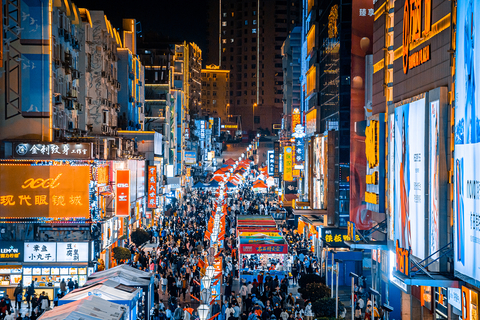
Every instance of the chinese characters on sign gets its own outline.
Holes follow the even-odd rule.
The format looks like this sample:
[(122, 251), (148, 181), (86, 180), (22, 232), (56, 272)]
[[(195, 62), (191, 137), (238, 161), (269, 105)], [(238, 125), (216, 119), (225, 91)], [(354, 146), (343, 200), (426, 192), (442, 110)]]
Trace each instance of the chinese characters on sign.
[(0, 241), (0, 262), (21, 261), (23, 261), (23, 242), (17, 242), (3, 241), (4, 240)]
[[(321, 238), (327, 243), (329, 247), (348, 247), (345, 243), (345, 241), (351, 241), (351, 237), (348, 234), (348, 230), (346, 229), (334, 228), (321, 228)], [(355, 241), (359, 241), (360, 239), (359, 235), (355, 235)]]
[(280, 178), (280, 154), (281, 152), (280, 145), (279, 141), (274, 141), (274, 178)]
[(273, 150), (269, 150), (267, 153), (268, 155), (268, 174), (269, 176), (273, 176), (274, 175), (275, 167), (275, 153)]
[(156, 190), (157, 188), (157, 170), (156, 166), (148, 166), (148, 198), (147, 207), (150, 208), (156, 208), (157, 206), (156, 202), (157, 194)]
[(24, 245), (24, 257), (25, 255), (24, 262), (56, 262), (56, 251), (57, 247), (55, 242), (26, 242)]
[(28, 143), (18, 143), (13, 143), (13, 148), (12, 152), (13, 158), (20, 159), (91, 159), (91, 143), (38, 143), (34, 144)]
[(130, 216), (130, 170), (117, 170), (116, 175), (116, 216)]
[(24, 245), (24, 262), (88, 262), (89, 250), (89, 246), (88, 242), (25, 242)]
[(0, 217), (7, 218), (37, 217), (56, 218), (89, 218), (89, 201), (88, 203), (90, 166), (0, 166), (0, 175), (2, 179), (0, 182)]
[(285, 148), (284, 146), (284, 168), (283, 173), (284, 181), (293, 181), (293, 158), (294, 150), (293, 152), (294, 147), (290, 146), (286, 146)]

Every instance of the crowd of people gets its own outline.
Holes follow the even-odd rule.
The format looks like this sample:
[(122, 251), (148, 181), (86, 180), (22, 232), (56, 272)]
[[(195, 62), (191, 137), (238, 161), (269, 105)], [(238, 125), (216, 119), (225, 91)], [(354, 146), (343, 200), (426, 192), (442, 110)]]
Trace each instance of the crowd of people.
[[(303, 297), (294, 290), (300, 278), (307, 273), (319, 273), (319, 262), (310, 250), (312, 245), (309, 240), (295, 232), (293, 226), (285, 222), (279, 225), (279, 229), (289, 245), (289, 253), (282, 261), (283, 276), (273, 276), (268, 272), (262, 272), (252, 281), (242, 281), (239, 268), (255, 268), (248, 259), (239, 260), (235, 230), (237, 216), (247, 214), (268, 214), (282, 210), (276, 200), (254, 192), (249, 181), (226, 198), (227, 212), (225, 220), (225, 236), (222, 250), (218, 254), (222, 260), (223, 273), (221, 294), (216, 297), (210, 308), (210, 316), (217, 320), (313, 320), (312, 302)], [(155, 289), (154, 294), (155, 306), (148, 318), (155, 320), (200, 320), (196, 310), (201, 302), (201, 269), (207, 264), (212, 264), (209, 239), (205, 236), (209, 219), (215, 210), (216, 197), (214, 192), (200, 189), (191, 192), (158, 219), (148, 231), (152, 239), (153, 244), (138, 247), (132, 244), (128, 246), (131, 252), (131, 258), (127, 263), (133, 267), (153, 273)], [(37, 299), (34, 293), (27, 303), (31, 311), (23, 316), (14, 313), (15, 307), (9, 298), (0, 299), (0, 312), (5, 313), (4, 320), (34, 320), (51, 305), (48, 297), (40, 295)], [(375, 311), (360, 296), (359, 291), (355, 313), (356, 319), (370, 319), (364, 315)], [(255, 179), (255, 174), (250, 178)]]

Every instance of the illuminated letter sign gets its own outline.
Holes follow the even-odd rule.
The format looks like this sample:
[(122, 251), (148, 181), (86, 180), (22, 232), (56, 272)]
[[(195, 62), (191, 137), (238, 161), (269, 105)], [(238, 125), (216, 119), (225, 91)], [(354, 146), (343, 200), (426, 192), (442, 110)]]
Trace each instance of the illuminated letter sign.
[(284, 177), (284, 181), (293, 181), (293, 147), (291, 146), (286, 146), (288, 147), (284, 147), (284, 168), (283, 173)]
[(148, 198), (147, 207), (150, 208), (155, 208), (157, 207), (156, 202), (157, 193), (156, 195), (157, 182), (157, 170), (156, 166), (148, 166)]
[(421, 30), (422, 14), (422, 0), (405, 0), (404, 7), (402, 48), (403, 56), (403, 70), (405, 74), (411, 69), (429, 60), (430, 58), (430, 50), (429, 46), (421, 50), (416, 52), (409, 58), (410, 45), (418, 41), (420, 41), (430, 33), (431, 29), (431, 0), (424, 0), (424, 6), (423, 10), (424, 18), (424, 26), (423, 35)]
[(378, 165), (379, 157), (378, 140), (379, 122), (376, 120), (371, 120), (370, 125), (366, 127), (365, 132), (365, 152), (369, 167), (372, 168), (376, 167)]
[(396, 270), (401, 273), (407, 276), (409, 275), (409, 260), (410, 250), (408, 250), (404, 249), (399, 246), (399, 242), (397, 239), (396, 244)]
[(89, 197), (90, 166), (20, 166), (12, 165), (10, 166), (0, 166), (0, 209), (0, 218), (44, 218), (46, 222), (53, 218), (64, 220), (71, 218), (90, 218)]
[(130, 170), (117, 170), (116, 175), (116, 216), (130, 216)]

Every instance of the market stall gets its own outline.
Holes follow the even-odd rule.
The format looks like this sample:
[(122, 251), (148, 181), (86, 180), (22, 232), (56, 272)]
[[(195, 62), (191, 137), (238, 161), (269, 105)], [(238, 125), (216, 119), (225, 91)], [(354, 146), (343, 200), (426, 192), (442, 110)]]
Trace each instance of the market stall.
[(141, 306), (142, 289), (138, 288), (132, 288), (111, 280), (106, 281), (81, 288), (73, 291), (58, 301), (58, 305), (62, 306), (70, 303), (93, 295), (109, 301), (115, 303), (126, 306), (128, 311), (128, 315), (125, 319), (132, 320), (136, 320)]
[(288, 253), (288, 247), (287, 243), (276, 226), (275, 221), (270, 215), (266, 216), (259, 216), (255, 215), (251, 216), (239, 216), (237, 220), (237, 233), (240, 258), (239, 260), (240, 266), (240, 276), (241, 280), (247, 283), (257, 279), (259, 275), (277, 277), (281, 281), (288, 273), (288, 269), (286, 266), (285, 260)]
[(129, 318), (125, 311), (125, 308), (119, 304), (110, 302), (94, 295), (92, 295), (82, 299), (60, 306), (56, 307), (53, 309), (42, 314), (39, 320), (61, 320), (65, 319), (106, 320), (124, 320)]
[(144, 310), (146, 315), (154, 305), (154, 278), (153, 273), (142, 271), (127, 265), (120, 265), (113, 268), (91, 274), (85, 284), (87, 286), (97, 283), (101, 283), (107, 280), (112, 280), (129, 287), (142, 289), (145, 295)]

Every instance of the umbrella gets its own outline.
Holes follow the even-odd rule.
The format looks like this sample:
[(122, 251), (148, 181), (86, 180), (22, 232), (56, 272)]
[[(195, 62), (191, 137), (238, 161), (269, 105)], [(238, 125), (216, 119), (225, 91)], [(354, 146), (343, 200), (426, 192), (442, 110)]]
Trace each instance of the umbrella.
[(226, 186), (229, 188), (233, 188), (237, 186), (231, 182), (227, 182)]
[(206, 185), (200, 182), (198, 182), (192, 186), (194, 187), (192, 188), (205, 188), (209, 186), (207, 185)]

